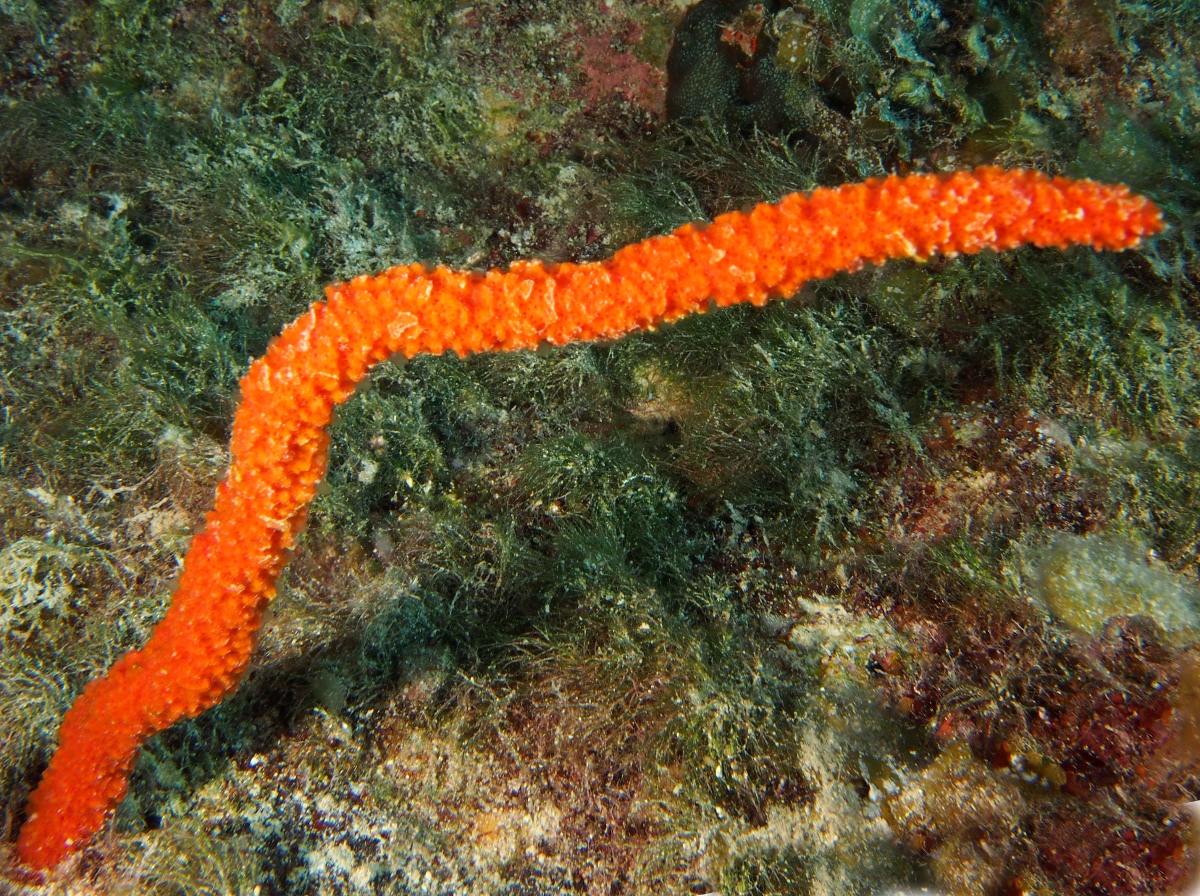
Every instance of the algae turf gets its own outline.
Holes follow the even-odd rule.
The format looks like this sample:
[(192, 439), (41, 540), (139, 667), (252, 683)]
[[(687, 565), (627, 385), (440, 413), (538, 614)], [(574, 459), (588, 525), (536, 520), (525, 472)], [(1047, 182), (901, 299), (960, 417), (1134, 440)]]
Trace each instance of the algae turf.
[[(326, 487), (273, 605), (253, 669), (234, 698), (148, 744), (116, 819), (62, 885), (118, 893), (602, 892), (871, 893), (924, 886), (946, 893), (1178, 893), (1197, 860), (1181, 801), (1200, 798), (1200, 667), (1196, 637), (1200, 489), (1197, 246), (1200, 87), (1195, 3), (952, 3), (867, 1), (644, 3), (301, 0), (256, 4), (0, 2), (0, 393), (0, 712), (0, 830), (14, 831), (71, 696), (149, 632), (223, 470), (238, 378), (275, 333), (337, 279), (412, 260), (478, 269), (521, 258), (596, 259), (647, 235), (796, 190), (880, 173), (998, 163), (1127, 182), (1161, 204), (1171, 229), (1135, 253), (1021, 252), (888, 266), (809, 285), (791, 302), (711, 313), (614, 343), (384, 365), (338, 414)], [(8, 872), (4, 885), (49, 893)]]

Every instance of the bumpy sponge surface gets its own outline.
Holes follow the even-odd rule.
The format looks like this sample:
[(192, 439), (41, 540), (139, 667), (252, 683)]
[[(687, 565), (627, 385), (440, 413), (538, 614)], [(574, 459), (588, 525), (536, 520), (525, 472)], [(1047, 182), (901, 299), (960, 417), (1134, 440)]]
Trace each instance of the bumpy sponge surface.
[(1157, 207), (1123, 187), (1049, 177), (1033, 172), (982, 168), (973, 172), (885, 179), (790, 196), (747, 213), (723, 214), (707, 227), (684, 226), (673, 233), (629, 246), (601, 263), (545, 265), (529, 261), (481, 274), (411, 265), (328, 287), (325, 299), (284, 330), (241, 381), (242, 399), (233, 424), (230, 467), (203, 530), (192, 542), (172, 605), (143, 648), (120, 659), (104, 678), (89, 683), (64, 718), (56, 752), (32, 796), (16, 848), (22, 862), (34, 868), (50, 868), (87, 842), (126, 792), (128, 775), (145, 738), (216, 704), (236, 687), (249, 663), (261, 617), (326, 466), (330, 417), (374, 364), (394, 354), (509, 350), (616, 336), (702, 310), (711, 299), (721, 306), (791, 295), (806, 281), (889, 259), (1008, 249), (1023, 244), (1120, 250), (1163, 228)]

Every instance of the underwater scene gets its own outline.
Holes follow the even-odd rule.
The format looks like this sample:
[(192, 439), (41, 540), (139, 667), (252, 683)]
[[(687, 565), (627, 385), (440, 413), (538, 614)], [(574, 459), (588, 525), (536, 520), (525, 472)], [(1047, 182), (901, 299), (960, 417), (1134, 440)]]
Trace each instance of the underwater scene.
[(307, 896), (641, 894), (836, 896), (1161, 896), (1200, 892), (1200, 0), (0, 0), (0, 895)]

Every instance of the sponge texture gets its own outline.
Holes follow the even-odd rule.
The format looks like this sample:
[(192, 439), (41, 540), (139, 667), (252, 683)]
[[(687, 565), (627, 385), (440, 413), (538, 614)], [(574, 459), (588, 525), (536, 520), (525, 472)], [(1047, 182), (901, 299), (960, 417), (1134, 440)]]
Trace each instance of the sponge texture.
[(629, 246), (601, 263), (545, 265), (529, 261), (481, 274), (411, 264), (326, 288), (326, 298), (285, 329), (241, 381), (242, 398), (232, 428), (231, 465), (202, 531), (192, 540), (174, 601), (144, 647), (119, 660), (103, 678), (89, 683), (63, 719), (57, 750), (31, 798), (17, 845), (20, 860), (33, 868), (50, 868), (87, 843), (126, 792), (127, 778), (145, 738), (214, 705), (235, 688), (250, 663), (256, 632), (326, 466), (331, 414), (375, 364), (392, 355), (507, 350), (614, 337), (703, 310), (711, 300), (721, 306), (791, 295), (806, 281), (897, 258), (1002, 250), (1024, 245), (1125, 250), (1163, 227), (1156, 206), (1122, 187), (1048, 177), (1034, 172), (983, 168), (970, 172), (885, 179), (790, 196), (747, 213), (723, 214), (707, 227), (684, 226), (673, 233)]

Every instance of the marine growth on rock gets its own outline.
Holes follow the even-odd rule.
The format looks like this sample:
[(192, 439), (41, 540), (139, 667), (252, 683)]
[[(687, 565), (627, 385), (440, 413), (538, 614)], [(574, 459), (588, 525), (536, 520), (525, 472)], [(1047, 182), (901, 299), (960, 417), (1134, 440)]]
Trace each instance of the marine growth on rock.
[(923, 258), (1033, 245), (1045, 247), (1088, 246), (1102, 250), (1126, 250), (1163, 227), (1157, 207), (1123, 187), (1049, 177), (1030, 171), (981, 168), (972, 172), (889, 178), (788, 196), (745, 213), (724, 214), (706, 227), (691, 226), (626, 247), (601, 263), (544, 265), (534, 260), (483, 273), (408, 265), (328, 287), (326, 297), (284, 330), (241, 381), (242, 399), (233, 423), (230, 467), (203, 530), (193, 539), (171, 607), (144, 647), (120, 659), (104, 677), (89, 684), (62, 721), (58, 749), (32, 797), (17, 846), (20, 859), (31, 868), (49, 869), (88, 842), (126, 791), (128, 775), (145, 738), (214, 705), (235, 689), (247, 669), (264, 611), (326, 468), (331, 416), (375, 364), (391, 356), (509, 350), (622, 336), (716, 306), (791, 296), (804, 282), (896, 258)]

